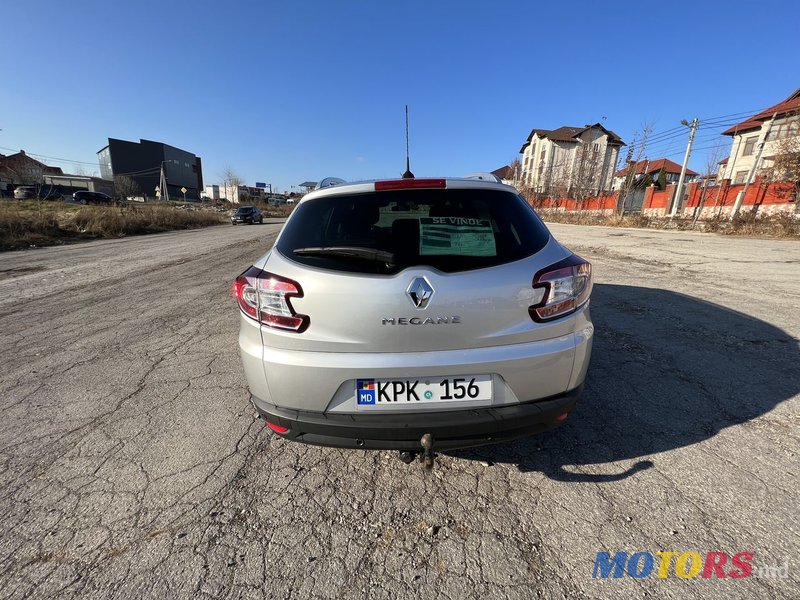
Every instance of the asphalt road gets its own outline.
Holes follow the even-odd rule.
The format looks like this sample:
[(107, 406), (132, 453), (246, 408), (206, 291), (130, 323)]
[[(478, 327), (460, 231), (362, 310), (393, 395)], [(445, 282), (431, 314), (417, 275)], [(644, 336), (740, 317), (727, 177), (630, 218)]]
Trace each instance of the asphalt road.
[[(577, 410), (558, 431), (508, 444), (439, 456), (433, 474), (402, 463), (392, 453), (331, 450), (284, 442), (265, 429), (250, 406), (237, 353), (238, 312), (228, 293), (233, 278), (269, 247), (280, 226), (227, 227), (0, 254), (0, 597), (7, 598), (545, 598), (799, 598), (798, 419), (800, 412), (800, 243), (744, 239), (698, 234), (553, 225), (557, 237), (594, 263), (596, 280), (592, 309), (597, 333), (586, 392)], [(597, 551), (753, 552), (756, 567), (788, 564), (787, 575), (716, 579), (667, 577), (592, 579)]]

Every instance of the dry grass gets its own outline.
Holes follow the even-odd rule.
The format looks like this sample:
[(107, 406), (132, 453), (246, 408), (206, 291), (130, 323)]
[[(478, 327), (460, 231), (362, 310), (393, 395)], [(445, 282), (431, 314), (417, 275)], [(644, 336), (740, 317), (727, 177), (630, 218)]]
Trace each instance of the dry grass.
[(650, 217), (635, 213), (624, 215), (600, 215), (577, 211), (560, 211), (538, 210), (543, 219), (549, 222), (585, 225), (685, 230), (692, 230), (725, 234), (765, 237), (800, 237), (800, 219), (790, 214), (781, 214), (773, 216), (757, 215), (750, 212), (743, 212), (732, 219), (720, 217), (704, 220), (699, 220), (694, 224), (692, 218), (674, 218)]
[(109, 238), (212, 226), (225, 222), (225, 217), (218, 213), (201, 210), (186, 210), (169, 206), (128, 205), (120, 207), (88, 206), (82, 207), (61, 202), (5, 201), (0, 204), (0, 250), (5, 250), (57, 244), (79, 239)]
[(251, 202), (251, 204), (258, 207), (263, 213), (264, 217), (277, 218), (287, 218), (295, 208), (296, 204), (284, 204), (276, 206), (265, 202), (256, 201), (258, 202)]

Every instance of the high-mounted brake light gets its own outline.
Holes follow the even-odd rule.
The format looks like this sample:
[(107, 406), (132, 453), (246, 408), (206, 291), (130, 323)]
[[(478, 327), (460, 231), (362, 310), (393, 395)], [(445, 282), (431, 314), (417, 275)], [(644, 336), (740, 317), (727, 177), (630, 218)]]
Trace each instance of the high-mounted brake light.
[(407, 189), (442, 189), (446, 188), (446, 179), (410, 179), (387, 180), (375, 182), (375, 191), (385, 191)]
[(538, 272), (534, 278), (533, 283), (534, 288), (542, 291), (541, 301), (529, 308), (529, 314), (534, 321), (545, 322), (568, 315), (576, 311), (588, 301), (592, 290), (591, 264), (578, 256), (574, 254)]
[(251, 267), (236, 279), (233, 286), (233, 295), (245, 315), (269, 327), (296, 332), (302, 332), (308, 327), (310, 319), (305, 315), (297, 314), (292, 307), (290, 300), (294, 297), (300, 298), (304, 295), (298, 283), (291, 280), (261, 270), (255, 267)]

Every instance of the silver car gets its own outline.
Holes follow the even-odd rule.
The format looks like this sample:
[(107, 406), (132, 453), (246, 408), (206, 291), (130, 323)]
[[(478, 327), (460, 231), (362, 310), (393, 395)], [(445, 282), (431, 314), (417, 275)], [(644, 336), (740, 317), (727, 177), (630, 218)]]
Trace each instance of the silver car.
[(429, 458), (433, 451), (500, 442), (552, 428), (567, 419), (581, 393), (590, 357), (593, 333), (588, 304), (592, 288), (591, 265), (557, 242), (534, 211), (512, 186), (475, 179), (412, 179), (337, 184), (306, 195), (289, 218), (271, 250), (237, 278), (232, 291), (241, 311), (240, 351), (254, 406), (274, 432), (288, 439), (325, 446), (422, 452)]

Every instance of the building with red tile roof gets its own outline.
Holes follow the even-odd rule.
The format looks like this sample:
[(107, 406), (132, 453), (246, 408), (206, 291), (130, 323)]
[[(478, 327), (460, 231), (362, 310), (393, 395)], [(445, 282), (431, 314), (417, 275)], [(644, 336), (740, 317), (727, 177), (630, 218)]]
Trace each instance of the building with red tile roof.
[(745, 184), (772, 167), (774, 156), (779, 147), (780, 140), (800, 136), (800, 87), (784, 100), (740, 122), (722, 133), (732, 137), (731, 151), (728, 161), (720, 171), (722, 179), (730, 179), (732, 184)]

